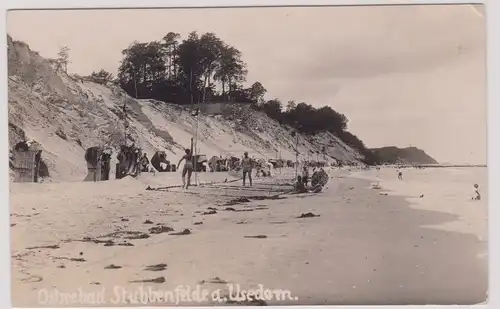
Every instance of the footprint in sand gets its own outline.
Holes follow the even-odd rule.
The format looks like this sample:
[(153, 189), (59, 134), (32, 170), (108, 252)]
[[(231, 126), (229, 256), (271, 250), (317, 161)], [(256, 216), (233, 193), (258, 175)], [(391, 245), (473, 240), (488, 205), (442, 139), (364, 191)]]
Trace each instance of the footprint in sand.
[(163, 225), (158, 226), (154, 227), (153, 227), (149, 229), (149, 232), (153, 234), (157, 234), (166, 233), (174, 231), (174, 229)]
[(146, 220), (146, 222), (145, 220), (143, 224), (152, 224), (154, 223), (150, 220)]
[(145, 270), (150, 271), (162, 271), (166, 269), (168, 265), (163, 263), (161, 264), (150, 265), (145, 268)]
[(11, 225), (10, 223), (10, 227), (13, 227), (18, 224), (14, 223), (12, 223)]
[(164, 277), (159, 277), (152, 279), (136, 280), (128, 281), (131, 283), (164, 283), (166, 281)]
[(83, 262), (87, 261), (83, 258), (71, 258), (68, 260), (72, 261), (79, 262)]
[(43, 278), (41, 276), (33, 275), (28, 278), (21, 279), (21, 281), (25, 282), (34, 283), (35, 283), (43, 281)]
[(61, 247), (58, 245), (48, 245), (44, 246), (39, 246), (31, 247), (25, 248), (29, 250), (36, 249), (58, 249)]
[(296, 218), (307, 218), (318, 217), (321, 215), (317, 215), (311, 212), (307, 212), (309, 213), (304, 213), (302, 214), (298, 217)]
[(132, 239), (130, 240), (139, 239), (146, 239), (150, 237), (151, 236), (145, 233), (139, 232), (135, 233), (137, 234), (133, 234), (130, 236), (126, 236), (125, 239)]
[(204, 223), (201, 221), (197, 222), (194, 222), (193, 225), (201, 225)]
[(169, 235), (190, 235), (191, 233), (192, 232), (188, 229), (184, 229), (183, 231), (174, 233), (170, 233)]
[(286, 197), (282, 197), (278, 195), (273, 195), (271, 196), (255, 196), (251, 198), (254, 200), (279, 200), (286, 199)]
[(209, 211), (203, 212), (202, 215), (208, 215), (217, 214), (217, 211), (213, 210), (211, 210)]
[(109, 265), (104, 267), (104, 269), (119, 269), (123, 267), (121, 266), (119, 266), (112, 264)]
[(201, 284), (205, 284), (209, 283), (216, 284), (228, 284), (229, 282), (218, 277), (213, 277), (213, 278), (206, 280), (202, 280), (198, 283)]
[(104, 243), (104, 246), (114, 246), (116, 245), (115, 242), (114, 242), (111, 240), (101, 241), (97, 240), (94, 242), (99, 243)]
[(231, 206), (243, 203), (247, 203), (250, 202), (250, 199), (242, 197), (234, 199), (233, 199), (225, 203), (225, 206)]
[(255, 235), (251, 236), (244, 236), (244, 238), (249, 238), (264, 239), (268, 237), (265, 235)]
[(60, 257), (53, 257), (54, 259), (61, 260), (67, 260), (77, 262), (84, 262), (87, 261), (83, 258), (76, 258)]

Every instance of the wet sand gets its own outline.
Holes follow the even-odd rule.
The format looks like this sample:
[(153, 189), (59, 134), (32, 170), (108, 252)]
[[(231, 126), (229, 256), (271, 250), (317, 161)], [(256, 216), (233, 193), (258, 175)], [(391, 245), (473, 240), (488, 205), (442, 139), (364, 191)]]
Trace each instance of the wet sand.
[[(306, 305), (473, 304), (485, 301), (487, 286), (487, 201), (470, 201), (460, 193), (440, 198), (428, 188), (424, 188), (428, 197), (417, 199), (408, 196), (405, 188), (418, 188), (417, 182), (409, 180), (395, 190), (391, 172), (379, 174), (381, 190), (371, 189), (373, 171), (360, 172), (332, 171), (328, 187), (320, 194), (282, 195), (280, 199), (270, 198), (288, 187), (257, 179), (253, 188), (242, 189), (238, 181), (209, 186), (192, 187), (186, 193), (177, 188), (154, 191), (144, 190), (148, 185), (153, 188), (178, 182), (178, 173), (145, 175), (139, 180), (129, 179), (99, 183), (25, 184), (11, 184), (12, 294), (14, 307), (59, 306), (39, 303), (40, 289), (74, 292), (80, 288), (88, 292), (105, 290), (107, 301), (99, 306), (123, 306), (127, 304), (113, 304), (115, 285), (135, 291), (142, 285), (157, 290), (172, 290), (181, 285), (227, 291), (227, 283), (240, 285), (243, 289), (254, 288), (261, 284), (266, 288), (288, 290), (299, 300), (267, 301), (268, 305)], [(222, 173), (200, 174), (201, 180), (232, 181), (233, 177)], [(309, 212), (319, 216), (298, 218)], [(191, 302), (185, 302), (181, 305), (207, 305)]]

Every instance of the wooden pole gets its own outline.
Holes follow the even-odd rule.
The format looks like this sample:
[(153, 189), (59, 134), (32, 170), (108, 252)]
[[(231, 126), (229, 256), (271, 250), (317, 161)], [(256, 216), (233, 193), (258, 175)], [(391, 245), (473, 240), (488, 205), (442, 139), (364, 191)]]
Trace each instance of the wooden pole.
[[(196, 121), (195, 134), (194, 149), (195, 155), (198, 155), (197, 142), (198, 144), (198, 132), (199, 120), (198, 116), (199, 112), (197, 109), (196, 114)], [(197, 165), (199, 157), (194, 163), (194, 168), (195, 184), (198, 185), (198, 180)]]
[(297, 179), (298, 173), (298, 159), (299, 153), (298, 149), (299, 137), (298, 132), (296, 132), (296, 160), (295, 175), (295, 179)]
[(139, 98), (138, 97), (138, 92), (136, 80), (135, 71), (135, 67), (133, 67), (133, 77), (134, 81), (135, 93), (135, 99)]

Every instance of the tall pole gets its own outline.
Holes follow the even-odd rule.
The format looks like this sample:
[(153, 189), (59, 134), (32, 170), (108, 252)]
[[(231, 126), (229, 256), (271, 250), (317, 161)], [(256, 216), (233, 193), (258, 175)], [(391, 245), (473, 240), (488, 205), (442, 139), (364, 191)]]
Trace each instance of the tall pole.
[(191, 104), (193, 104), (194, 100), (192, 90), (192, 68), (190, 68), (190, 81), (189, 86), (190, 94)]
[[(198, 175), (197, 170), (198, 160), (199, 158), (197, 157), (198, 153), (198, 147), (197, 145), (198, 141), (198, 137), (199, 117), (199, 108), (196, 108), (194, 112), (190, 114), (195, 117), (195, 131), (194, 142), (192, 137), (192, 152), (194, 163), (193, 162), (194, 173), (195, 185), (198, 185)], [(195, 158), (197, 159), (195, 161), (194, 157)]]
[(295, 163), (296, 161), (295, 172), (295, 179), (297, 179), (298, 173), (298, 159), (299, 153), (298, 148), (299, 138), (297, 130), (296, 133), (296, 159)]
[[(196, 121), (195, 136), (194, 149), (195, 155), (198, 155), (198, 145), (197, 147), (198, 139), (198, 129), (199, 123), (198, 118), (199, 120), (198, 113), (200, 112), (196, 111)], [(198, 185), (198, 180), (197, 165), (199, 157), (195, 162), (195, 185)]]
[(279, 151), (279, 158), (280, 170), (280, 174), (282, 174), (282, 168), (284, 164), (282, 161), (281, 152), (281, 148)]
[(124, 133), (124, 146), (127, 146), (127, 126), (128, 128), (127, 119), (127, 115), (126, 102), (127, 98), (125, 95), (124, 99), (123, 108), (123, 115)]
[(138, 93), (136, 80), (135, 71), (135, 67), (136, 66), (132, 65), (133, 75), (134, 84), (135, 92), (135, 99), (139, 98), (138, 97)]

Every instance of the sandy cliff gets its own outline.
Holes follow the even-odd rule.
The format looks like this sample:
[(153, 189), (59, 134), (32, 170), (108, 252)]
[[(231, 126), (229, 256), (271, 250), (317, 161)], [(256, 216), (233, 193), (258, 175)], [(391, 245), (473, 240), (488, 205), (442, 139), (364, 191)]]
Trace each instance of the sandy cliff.
[[(135, 100), (115, 85), (101, 85), (80, 77), (57, 72), (55, 62), (42, 57), (23, 42), (14, 41), (9, 37), (8, 41), (9, 131), (10, 147), (23, 138), (34, 139), (42, 145), (43, 157), (49, 169), (51, 181), (82, 181), (86, 174), (85, 149), (92, 146), (108, 144), (116, 149), (124, 140), (124, 128), (122, 119), (122, 106), (126, 103), (128, 114), (130, 141), (138, 145), (151, 156), (155, 150), (166, 150), (170, 160), (178, 161), (183, 148), (187, 147), (196, 130), (196, 122), (188, 108), (152, 100)], [(221, 116), (202, 113), (199, 117), (198, 131), (200, 139), (198, 146), (200, 152), (209, 155), (230, 155), (241, 156), (245, 150), (255, 157), (294, 159), (295, 138), (291, 135), (291, 131), (265, 115), (241, 104), (228, 105)], [(311, 137), (299, 136), (299, 149), (302, 159), (307, 157), (322, 160), (358, 161), (362, 156), (331, 133), (324, 133)], [(316, 154), (325, 147), (326, 156)]]

